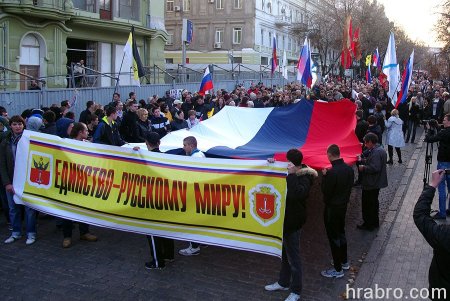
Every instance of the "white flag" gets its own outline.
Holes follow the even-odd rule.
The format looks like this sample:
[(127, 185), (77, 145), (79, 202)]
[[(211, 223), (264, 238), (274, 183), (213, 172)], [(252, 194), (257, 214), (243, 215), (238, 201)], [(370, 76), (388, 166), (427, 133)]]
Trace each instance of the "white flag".
[(397, 99), (397, 93), (399, 89), (400, 75), (399, 67), (396, 56), (395, 43), (394, 34), (391, 32), (389, 41), (383, 64), (382, 71), (387, 77), (389, 84), (389, 90), (387, 94), (391, 99), (391, 103), (395, 106)]
[(287, 59), (286, 52), (284, 49), (283, 53), (282, 68), (282, 76), (287, 80), (288, 80), (288, 76), (287, 63)]

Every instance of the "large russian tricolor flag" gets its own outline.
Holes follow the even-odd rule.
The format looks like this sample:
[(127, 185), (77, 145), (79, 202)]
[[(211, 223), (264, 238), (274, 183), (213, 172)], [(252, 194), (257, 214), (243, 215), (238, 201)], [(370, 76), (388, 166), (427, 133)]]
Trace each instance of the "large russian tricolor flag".
[(213, 89), (213, 85), (212, 76), (209, 70), (209, 66), (207, 66), (204, 73), (198, 94), (203, 95), (207, 94), (208, 91)]
[(405, 68), (402, 76), (402, 80), (401, 89), (399, 93), (397, 102), (395, 106), (396, 109), (401, 103), (402, 103), (406, 102), (407, 94), (408, 94), (408, 90), (412, 80), (413, 63), (414, 59), (414, 50), (413, 50), (409, 58)]
[(354, 132), (356, 124), (355, 112), (356, 108), (355, 104), (348, 100), (328, 103), (319, 101), (302, 100), (298, 103), (283, 107), (271, 108), (242, 108), (227, 106), (211, 118), (201, 123), (189, 130), (181, 130), (172, 132), (163, 138), (160, 146), (160, 150), (175, 152), (183, 147), (183, 139), (188, 136), (196, 136), (198, 143), (198, 148), (208, 156), (226, 158), (265, 159), (271, 157), (285, 161), (285, 153), (292, 148), (299, 148), (304, 154), (304, 163), (314, 168), (319, 169), (330, 166), (326, 153), (327, 147), (331, 144), (337, 144), (341, 149), (341, 155), (348, 164), (353, 164), (361, 150), (361, 146)]

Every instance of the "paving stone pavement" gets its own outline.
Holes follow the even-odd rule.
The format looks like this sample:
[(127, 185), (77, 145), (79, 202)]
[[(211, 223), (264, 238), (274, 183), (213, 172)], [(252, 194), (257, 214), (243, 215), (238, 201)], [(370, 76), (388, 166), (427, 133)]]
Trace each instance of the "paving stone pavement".
[[(349, 297), (359, 297), (356, 293), (357, 288), (373, 288), (377, 287), (385, 289), (387, 295), (387, 288), (391, 288), (391, 294), (382, 300), (405, 300), (414, 298), (418, 292), (423, 297), (416, 300), (429, 300), (426, 297), (428, 285), (428, 271), (432, 256), (432, 249), (425, 240), (414, 224), (413, 215), (414, 207), (423, 189), (423, 184), (425, 161), (425, 146), (417, 149), (413, 156), (401, 186), (406, 185), (408, 190), (399, 189), (396, 194), (392, 205), (388, 212), (386, 220), (379, 232), (383, 238), (374, 241), (361, 269)], [(431, 172), (436, 170), (436, 156), (437, 152), (435, 147), (433, 162), (431, 166)], [(437, 192), (432, 205), (432, 209), (438, 209)], [(393, 294), (394, 289), (403, 294), (402, 298), (396, 298)], [(374, 300), (369, 298), (364, 299), (362, 293), (357, 300)], [(406, 182), (406, 175), (412, 174), (410, 181)], [(395, 202), (400, 202), (400, 206), (395, 206)], [(450, 223), (448, 219), (442, 223)], [(418, 161), (415, 165), (413, 161)]]
[[(252, 253), (210, 246), (202, 251), (200, 256), (186, 257), (176, 255), (175, 262), (171, 263), (162, 271), (149, 271), (144, 269), (144, 262), (149, 260), (149, 250), (145, 236), (95, 227), (91, 227), (91, 231), (98, 235), (100, 240), (94, 244), (78, 240), (78, 230), (74, 230), (74, 245), (68, 249), (61, 249), (62, 233), (56, 230), (53, 218), (40, 216), (39, 220), (38, 239), (34, 245), (26, 246), (24, 239), (8, 246), (0, 242), (0, 294), (3, 300), (183, 300), (284, 300), (289, 292), (271, 293), (263, 291), (264, 285), (277, 280), (280, 262), (278, 258)], [(320, 276), (320, 271), (330, 267), (331, 255), (326, 237), (322, 216), (323, 204), (319, 186), (320, 179), (313, 187), (308, 204), (308, 219), (302, 231), (301, 249), (303, 264), (304, 289), (302, 295), (302, 300), (341, 300), (347, 283), (351, 276), (349, 271), (342, 279), (327, 279)], [(358, 281), (365, 272), (364, 265), (371, 264), (366, 260), (363, 265), (359, 260), (368, 253), (372, 243), (388, 238), (383, 232), (384, 224), (378, 232), (358, 231), (355, 226), (361, 222), (360, 189), (354, 187), (347, 213), (347, 235), (349, 247), (349, 258)], [(406, 190), (405, 175), (413, 173), (409, 165), (396, 163), (392, 166), (388, 166), (389, 187), (380, 192), (380, 219), (393, 220), (391, 207), (396, 209), (401, 203), (401, 199), (396, 198), (396, 194)], [(415, 156), (414, 151), (422, 144), (408, 144), (402, 151), (404, 162)], [(6, 239), (9, 234), (2, 214), (0, 218), (0, 239)], [(176, 242), (176, 250), (186, 246), (186, 242)], [(373, 271), (368, 269), (369, 279), (373, 279)], [(419, 128), (418, 137), (422, 133)]]

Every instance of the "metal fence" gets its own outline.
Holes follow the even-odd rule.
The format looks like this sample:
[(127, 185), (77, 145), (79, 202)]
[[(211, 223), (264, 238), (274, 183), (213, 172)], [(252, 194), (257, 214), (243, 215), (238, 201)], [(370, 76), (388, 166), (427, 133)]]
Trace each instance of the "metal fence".
[[(111, 102), (115, 87), (93, 87), (95, 88), (63, 89), (51, 89), (28, 91), (0, 91), (0, 105), (7, 109), (9, 116), (20, 114), (25, 110), (32, 108), (49, 107), (53, 104), (58, 104), (65, 99), (74, 104), (71, 110), (78, 116), (85, 109), (85, 105), (88, 100), (92, 100), (104, 105)], [(198, 91), (201, 82), (189, 82), (187, 83), (179, 83), (136, 86), (119, 86), (118, 91), (121, 95), (121, 99), (124, 100), (128, 98), (128, 92), (135, 91), (139, 99), (146, 99), (154, 95), (163, 96), (167, 90), (176, 89), (186, 89), (189, 91)], [(214, 89), (224, 89), (231, 92), (235, 87), (237, 83), (249, 87), (253, 81), (256, 83), (261, 81), (267, 86), (284, 84), (288, 82), (282, 78), (266, 79), (254, 78), (256, 79), (243, 79), (238, 82), (235, 80), (214, 80)]]

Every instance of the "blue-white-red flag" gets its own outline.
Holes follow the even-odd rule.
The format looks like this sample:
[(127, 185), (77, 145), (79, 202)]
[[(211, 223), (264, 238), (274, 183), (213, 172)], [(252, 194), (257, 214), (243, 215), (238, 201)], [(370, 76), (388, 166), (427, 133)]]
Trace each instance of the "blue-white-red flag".
[(273, 75), (275, 71), (278, 66), (277, 49), (277, 45), (276, 38), (274, 35), (273, 40), (273, 45), (272, 56), (271, 73)]
[(367, 83), (371, 83), (372, 82), (372, 78), (371, 73), (370, 66), (368, 66), (366, 72), (366, 79)]
[(198, 94), (203, 95), (208, 94), (208, 91), (213, 89), (213, 85), (212, 76), (209, 70), (209, 66), (207, 66), (204, 73)]
[(269, 107), (252, 110), (245, 108), (226, 106), (213, 117), (202, 122), (189, 130), (184, 129), (172, 132), (161, 139), (160, 150), (172, 153), (178, 153), (185, 137), (190, 136), (196, 137), (198, 144), (198, 148), (208, 156), (218, 158), (241, 158), (266, 160), (266, 158), (273, 157), (278, 161), (286, 161), (286, 150), (297, 148), (303, 152), (303, 162), (309, 166), (318, 170), (331, 166), (326, 151), (331, 142), (340, 145), (341, 156), (348, 165), (356, 162), (356, 158), (361, 152), (361, 146), (354, 132), (356, 124), (355, 112), (356, 106), (349, 100), (343, 100), (336, 102), (322, 102), (302, 99), (299, 103), (280, 107)]
[(376, 69), (381, 69), (381, 62), (379, 54), (378, 47), (377, 47), (373, 54), (373, 66), (376, 67), (378, 68)]
[(402, 80), (401, 89), (398, 96), (398, 100), (395, 106), (396, 108), (402, 103), (406, 102), (407, 94), (408, 94), (408, 90), (412, 80), (413, 63), (414, 57), (414, 49), (409, 58), (402, 75)]
[(305, 41), (300, 54), (299, 60), (297, 66), (297, 80), (308, 87), (309, 88), (311, 88), (312, 84), (311, 55), (310, 47), (309, 42), (307, 38), (305, 38)]

